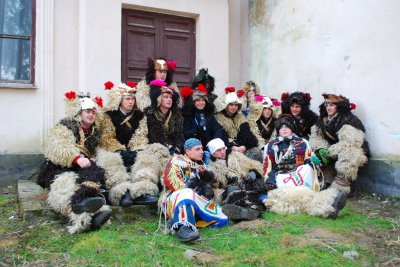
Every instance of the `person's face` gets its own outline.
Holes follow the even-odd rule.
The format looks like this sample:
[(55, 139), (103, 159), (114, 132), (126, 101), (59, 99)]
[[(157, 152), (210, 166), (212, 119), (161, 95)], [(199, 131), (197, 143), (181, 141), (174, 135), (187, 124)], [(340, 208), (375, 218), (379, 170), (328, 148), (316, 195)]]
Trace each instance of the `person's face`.
[(220, 159), (225, 159), (226, 157), (226, 147), (222, 147), (222, 148), (217, 149), (213, 154), (214, 157)]
[(194, 101), (194, 105), (196, 109), (201, 110), (203, 110), (206, 104), (206, 100), (202, 97), (199, 98)]
[(299, 116), (301, 112), (301, 105), (295, 103), (293, 104), (292, 104), (290, 108), (291, 112), (292, 115), (295, 116)]
[(255, 92), (254, 87), (251, 87), (249, 91), (247, 93), (247, 97), (248, 99), (255, 96)]
[(167, 76), (167, 71), (165, 70), (156, 70), (155, 77), (156, 80), (160, 80), (165, 81)]
[(238, 111), (239, 105), (237, 104), (235, 104), (231, 103), (233, 104), (228, 104), (227, 109), (226, 107), (226, 111), (227, 111), (229, 115), (232, 115)]
[(162, 93), (161, 101), (160, 106), (161, 107), (166, 109), (170, 109), (172, 106), (172, 94), (166, 93)]
[(87, 127), (89, 127), (93, 125), (95, 121), (96, 115), (96, 111), (95, 111), (91, 109), (89, 110), (82, 110), (80, 114), (82, 121), (83, 125)]
[(272, 113), (272, 110), (269, 108), (263, 108), (262, 115), (263, 117), (267, 118), (271, 117)]
[(203, 150), (202, 145), (196, 145), (198, 146), (194, 146), (191, 148), (185, 150), (187, 156), (194, 161), (198, 161), (202, 160), (203, 156)]
[(134, 96), (126, 95), (127, 96), (123, 96), (120, 106), (122, 110), (126, 113), (129, 113), (133, 109), (135, 102), (135, 98)]
[(291, 135), (292, 134), (292, 130), (284, 124), (283, 124), (279, 130), (279, 135), (282, 137), (287, 137)]
[(337, 112), (337, 105), (333, 103), (329, 102), (325, 102), (326, 111), (327, 111), (329, 117), (334, 116)]

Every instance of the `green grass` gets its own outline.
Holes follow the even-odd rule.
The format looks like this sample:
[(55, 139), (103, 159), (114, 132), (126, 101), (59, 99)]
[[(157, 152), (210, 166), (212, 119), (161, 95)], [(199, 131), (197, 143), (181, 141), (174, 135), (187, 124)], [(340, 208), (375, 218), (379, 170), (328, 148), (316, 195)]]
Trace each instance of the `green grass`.
[[(1, 246), (0, 261), (7, 265), (86, 266), (189, 266), (196, 265), (239, 266), (367, 266), (376, 264), (372, 249), (353, 238), (353, 232), (372, 228), (386, 230), (392, 228), (392, 223), (382, 218), (370, 218), (350, 208), (345, 208), (337, 220), (328, 220), (300, 214), (281, 215), (269, 213), (263, 214), (264, 223), (255, 229), (247, 230), (232, 225), (219, 229), (200, 229), (201, 240), (188, 244), (181, 243), (173, 236), (155, 232), (158, 226), (158, 216), (149, 219), (131, 219), (124, 223), (115, 221), (109, 226), (99, 231), (70, 235), (66, 231), (64, 225), (56, 223), (41, 223), (30, 225), (9, 217), (17, 215), (16, 198), (11, 194), (0, 195), (0, 205), (1, 213), (0, 224)], [(182, 257), (186, 249), (191, 249), (200, 253), (197, 259), (190, 260)], [(361, 255), (354, 260), (343, 257), (342, 252), (356, 250)], [(328, 236), (309, 237), (315, 230), (327, 232)], [(340, 240), (332, 240), (329, 235), (339, 235)]]

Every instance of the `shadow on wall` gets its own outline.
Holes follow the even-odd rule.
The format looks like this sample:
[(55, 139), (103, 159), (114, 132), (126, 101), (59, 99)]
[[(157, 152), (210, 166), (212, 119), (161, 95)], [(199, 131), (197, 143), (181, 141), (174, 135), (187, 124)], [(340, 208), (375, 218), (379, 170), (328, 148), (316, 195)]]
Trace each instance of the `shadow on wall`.
[(0, 154), (0, 187), (4, 187), (11, 184), (16, 184), (17, 180), (24, 179), (30, 179), (34, 177), (37, 173), (42, 162), (43, 162), (44, 158), (43, 154)]

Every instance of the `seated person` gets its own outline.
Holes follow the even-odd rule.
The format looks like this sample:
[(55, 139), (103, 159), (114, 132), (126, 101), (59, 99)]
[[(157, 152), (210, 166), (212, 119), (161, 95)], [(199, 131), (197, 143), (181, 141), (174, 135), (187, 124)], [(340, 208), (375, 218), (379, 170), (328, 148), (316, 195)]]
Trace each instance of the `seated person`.
[[(194, 241), (200, 237), (196, 226), (200, 226), (221, 227), (227, 225), (229, 219), (222, 213), (220, 205), (196, 193), (195, 189), (189, 188), (192, 179), (201, 179), (207, 175), (206, 167), (202, 161), (203, 151), (201, 142), (197, 139), (191, 138), (184, 143), (185, 155), (175, 155), (168, 163), (164, 172), (164, 190), (160, 198), (160, 203), (162, 211), (171, 222), (170, 230), (175, 233), (177, 238), (183, 242)], [(195, 218), (199, 218), (198, 222)]]
[(184, 120), (183, 123), (183, 133), (186, 140), (190, 138), (198, 138), (202, 143), (203, 147), (205, 147), (209, 141), (215, 138), (223, 138), (222, 128), (216, 120), (214, 115), (215, 107), (212, 101), (209, 100), (207, 90), (204, 85), (198, 83), (198, 87), (194, 89), (187, 87), (182, 88), (181, 93), (183, 100), (184, 98), (183, 113)]
[(257, 137), (252, 131), (248, 121), (244, 115), (240, 112), (242, 105), (242, 100), (244, 93), (242, 90), (236, 93), (234, 87), (227, 87), (225, 90), (225, 95), (224, 104), (220, 108), (221, 110), (215, 116), (218, 122), (222, 126), (225, 135), (228, 140), (227, 147), (233, 150), (244, 154), (253, 159), (262, 161), (262, 156), (261, 149), (257, 146), (259, 145)]
[(111, 213), (109, 207), (105, 205), (105, 200), (101, 195), (101, 190), (105, 188), (104, 174), (104, 170), (97, 166), (94, 159), (96, 155), (99, 142), (100, 135), (97, 110), (102, 101), (101, 98), (92, 99), (89, 94), (82, 94), (78, 95), (73, 91), (65, 94), (67, 98), (67, 117), (63, 119), (51, 129), (46, 143), (45, 154), (45, 161), (41, 166), (38, 178), (38, 184), (46, 188), (50, 188), (47, 201), (50, 207), (70, 219), (70, 223), (67, 227), (70, 234), (91, 230), (97, 230), (110, 219)]
[(140, 120), (144, 117), (143, 113), (137, 108), (135, 95), (137, 91), (135, 83), (129, 82), (126, 84), (122, 83), (118, 86), (114, 86), (112, 82), (105, 83), (109, 101), (105, 107), (100, 129), (101, 133), (100, 142), (100, 149), (97, 158), (97, 164), (105, 170), (106, 187), (109, 191), (108, 198), (112, 205), (129, 206), (135, 204), (157, 204), (158, 199), (157, 194), (159, 190), (157, 184), (146, 181), (141, 181), (133, 182), (131, 178), (132, 173), (128, 173), (135, 161), (137, 155), (137, 151), (128, 149), (128, 144), (134, 133), (138, 128)]
[(227, 148), (222, 140), (218, 138), (210, 141), (207, 146), (212, 154), (208, 169), (215, 173), (216, 179), (216, 183), (214, 183), (214, 193), (216, 201), (224, 204), (223, 209), (223, 213), (233, 220), (252, 220), (258, 218), (259, 212), (265, 210), (263, 203), (259, 201), (259, 194), (266, 192), (264, 185), (264, 180), (262, 174), (262, 166), (260, 162), (251, 159), (247, 157), (242, 153), (233, 151)]
[(312, 167), (313, 164), (319, 165), (320, 161), (312, 152), (307, 140), (294, 134), (295, 126), (294, 118), (287, 114), (283, 114), (277, 120), (275, 124), (278, 133), (278, 137), (267, 144), (264, 153), (264, 158), (265, 186), (269, 190), (264, 202), (267, 208), (274, 212), (283, 214), (295, 212), (304, 212), (311, 215), (329, 218), (337, 218), (339, 211), (345, 206), (346, 196), (342, 192), (336, 189), (331, 189), (320, 191), (320, 185), (315, 168)]
[(327, 183), (347, 194), (350, 193), (350, 186), (351, 182), (356, 180), (358, 169), (367, 162), (369, 155), (369, 148), (365, 133), (365, 128), (360, 119), (350, 111), (356, 107), (345, 97), (332, 94), (324, 94), (324, 101), (320, 106), (320, 116), (315, 125), (311, 130), (310, 145), (325, 166), (322, 169)]
[(268, 96), (263, 96), (262, 102), (263, 108), (262, 112), (260, 116), (256, 121), (257, 125), (259, 131), (263, 141), (263, 145), (267, 144), (271, 140), (275, 138), (276, 134), (275, 127), (274, 123), (280, 114), (281, 109), (280, 108), (280, 103), (278, 100), (269, 98)]
[(315, 123), (318, 117), (311, 109), (310, 111), (310, 105), (311, 97), (309, 93), (298, 92), (294, 92), (289, 95), (289, 93), (283, 93), (281, 97), (282, 102), (281, 105), (282, 110), (282, 114), (289, 114), (293, 116), (296, 128), (296, 134), (300, 137), (308, 139), (311, 132), (311, 128)]

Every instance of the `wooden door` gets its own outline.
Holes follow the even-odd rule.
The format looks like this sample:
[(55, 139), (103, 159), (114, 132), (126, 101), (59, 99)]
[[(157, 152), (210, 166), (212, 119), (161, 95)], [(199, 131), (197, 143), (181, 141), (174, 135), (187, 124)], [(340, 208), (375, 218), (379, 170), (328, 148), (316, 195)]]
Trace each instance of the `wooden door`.
[(177, 61), (177, 67), (174, 72), (174, 80), (179, 87), (190, 86), (195, 75), (195, 20), (190, 18), (168, 15), (157, 13), (126, 9), (122, 9), (122, 57), (121, 61), (122, 75), (122, 81), (133, 81), (137, 82), (142, 79), (147, 69), (146, 61), (148, 57), (163, 57)]

